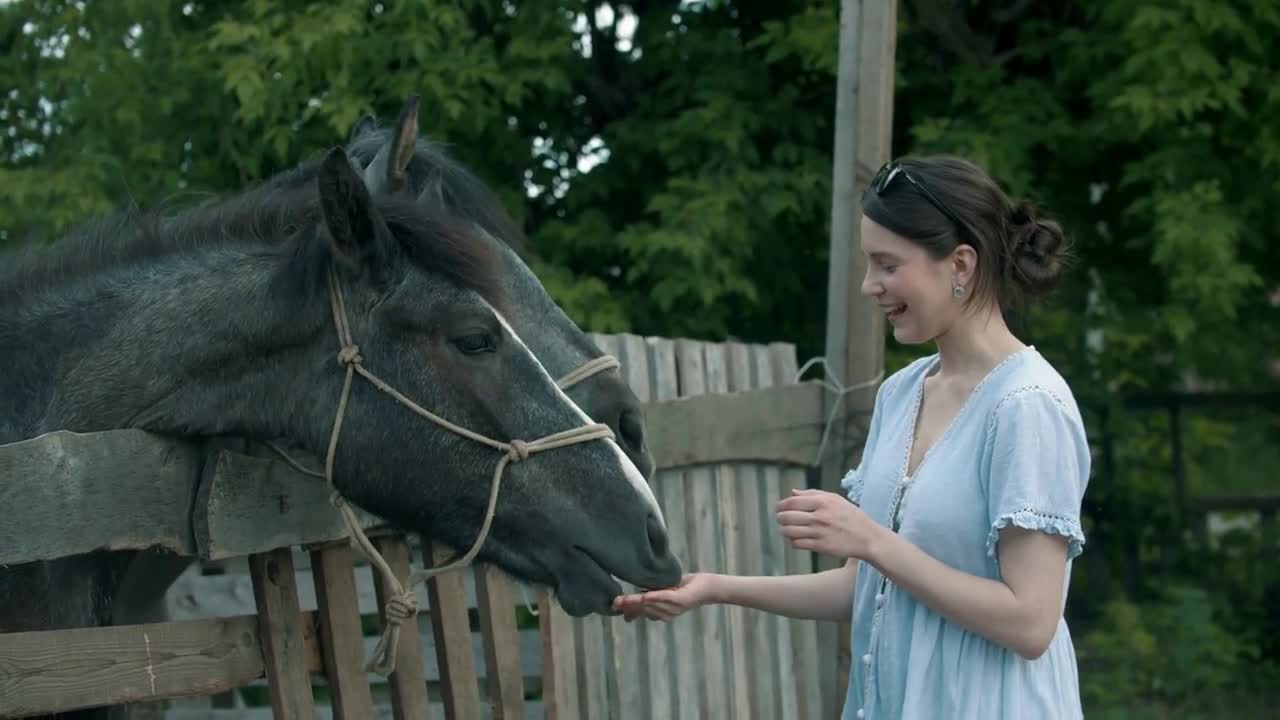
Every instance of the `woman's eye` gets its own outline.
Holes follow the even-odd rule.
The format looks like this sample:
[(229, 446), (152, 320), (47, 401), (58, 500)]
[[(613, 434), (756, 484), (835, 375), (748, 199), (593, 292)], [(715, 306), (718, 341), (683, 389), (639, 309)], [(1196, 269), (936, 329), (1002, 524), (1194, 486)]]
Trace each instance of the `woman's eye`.
[(487, 352), (492, 352), (496, 350), (496, 344), (493, 337), (488, 333), (479, 332), (467, 334), (454, 338), (453, 342), (458, 349), (465, 354), (477, 354)]

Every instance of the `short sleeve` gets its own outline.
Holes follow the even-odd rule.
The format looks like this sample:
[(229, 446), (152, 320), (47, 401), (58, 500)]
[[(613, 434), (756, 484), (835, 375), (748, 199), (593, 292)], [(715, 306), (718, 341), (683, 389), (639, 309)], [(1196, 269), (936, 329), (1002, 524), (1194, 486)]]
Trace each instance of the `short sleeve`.
[(882, 411), (882, 398), (889, 383), (885, 382), (877, 390), (877, 395), (873, 406), (872, 415), (867, 437), (858, 466), (848, 471), (841, 480), (840, 486), (846, 497), (855, 504), (861, 505), (861, 497), (864, 483), (861, 470), (867, 466), (871, 454), (878, 440)]
[(841, 488), (847, 498), (852, 502), (860, 505), (863, 486), (863, 482), (859, 471), (863, 462), (859, 466), (848, 471), (841, 481)]
[(1091, 457), (1083, 425), (1078, 415), (1046, 389), (1028, 388), (1014, 392), (1003, 400), (995, 411), (988, 439), (990, 450), (987, 485), (990, 526), (986, 544), (987, 555), (995, 559), (1000, 530), (1011, 526), (1065, 536), (1068, 540), (1068, 560), (1082, 553), (1085, 540), (1080, 519), (1082, 503), (1090, 472)]

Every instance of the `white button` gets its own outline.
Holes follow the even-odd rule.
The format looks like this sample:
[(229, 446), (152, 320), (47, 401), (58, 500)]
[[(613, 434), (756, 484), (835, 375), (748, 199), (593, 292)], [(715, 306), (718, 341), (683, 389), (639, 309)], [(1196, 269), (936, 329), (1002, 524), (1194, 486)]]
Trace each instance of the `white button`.
[(865, 717), (865, 710), (860, 708), (859, 708), (856, 713), (857, 718), (861, 719)]
[(884, 593), (877, 593), (875, 597), (876, 603), (878, 607), (882, 606), (884, 601)]
[(871, 665), (872, 657), (870, 653), (869, 653), (862, 655), (862, 660), (864, 664)]

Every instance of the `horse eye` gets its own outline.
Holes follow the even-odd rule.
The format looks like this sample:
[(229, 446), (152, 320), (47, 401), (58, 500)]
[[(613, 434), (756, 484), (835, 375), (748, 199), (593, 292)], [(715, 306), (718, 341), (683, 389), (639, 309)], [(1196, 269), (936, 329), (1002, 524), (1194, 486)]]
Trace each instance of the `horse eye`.
[(494, 352), (496, 349), (496, 344), (492, 335), (486, 332), (476, 332), (459, 336), (453, 339), (453, 343), (459, 350), (465, 354), (472, 355), (487, 352)]

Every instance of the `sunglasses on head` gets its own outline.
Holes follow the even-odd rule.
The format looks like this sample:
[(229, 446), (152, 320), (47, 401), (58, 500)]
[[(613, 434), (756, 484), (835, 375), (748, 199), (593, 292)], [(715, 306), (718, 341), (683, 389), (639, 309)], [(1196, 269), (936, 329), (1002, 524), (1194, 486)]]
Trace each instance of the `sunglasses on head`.
[(870, 187), (877, 196), (883, 195), (888, 189), (896, 178), (904, 179), (932, 204), (939, 211), (950, 220), (963, 235), (968, 235), (967, 226), (936, 196), (903, 165), (896, 161), (889, 161), (879, 170), (872, 180)]

